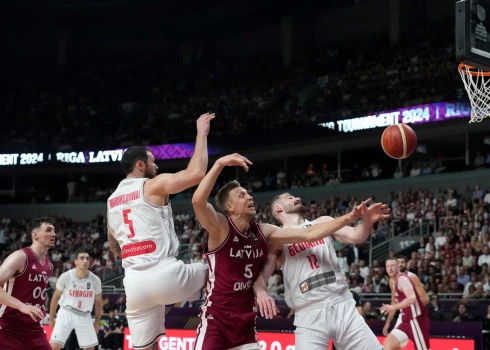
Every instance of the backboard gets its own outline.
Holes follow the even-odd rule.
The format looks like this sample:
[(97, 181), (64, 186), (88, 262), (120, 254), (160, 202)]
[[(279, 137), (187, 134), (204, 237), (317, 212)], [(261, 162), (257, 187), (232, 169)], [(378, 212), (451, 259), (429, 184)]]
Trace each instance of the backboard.
[(461, 0), (456, 3), (456, 40), (455, 44), (456, 60), (461, 63), (486, 71), (490, 71), (490, 0)]

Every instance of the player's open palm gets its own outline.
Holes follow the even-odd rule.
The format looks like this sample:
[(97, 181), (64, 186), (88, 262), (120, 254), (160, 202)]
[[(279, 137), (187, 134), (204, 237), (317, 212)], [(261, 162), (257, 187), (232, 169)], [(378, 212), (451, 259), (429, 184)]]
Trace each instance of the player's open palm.
[(360, 219), (363, 214), (367, 209), (367, 205), (371, 200), (371, 198), (370, 198), (365, 201), (364, 201), (360, 204), (354, 207), (352, 211), (348, 213), (349, 217), (349, 221), (352, 223)]
[(262, 293), (257, 296), (257, 304), (258, 304), (261, 316), (266, 318), (267, 319), (271, 319), (280, 312), (279, 311), (276, 306), (274, 298), (270, 297), (267, 293)]
[(220, 158), (217, 162), (224, 166), (239, 166), (243, 167), (247, 173), (249, 169), (249, 165), (252, 165), (253, 163), (245, 157), (237, 153), (233, 153), (235, 154), (228, 155)]
[(381, 203), (377, 203), (373, 205), (364, 209), (363, 215), (365, 220), (372, 224), (382, 219), (385, 219), (390, 217), (390, 208), (385, 204)]
[(201, 115), (197, 121), (196, 123), (197, 125), (197, 131), (199, 135), (207, 136), (209, 134), (210, 128), (210, 121), (215, 118), (215, 114), (213, 113), (206, 113), (202, 115)]
[(19, 311), (23, 313), (28, 315), (36, 322), (43, 320), (44, 316), (43, 312), (38, 308), (35, 306), (30, 305), (22, 304), (19, 309)]

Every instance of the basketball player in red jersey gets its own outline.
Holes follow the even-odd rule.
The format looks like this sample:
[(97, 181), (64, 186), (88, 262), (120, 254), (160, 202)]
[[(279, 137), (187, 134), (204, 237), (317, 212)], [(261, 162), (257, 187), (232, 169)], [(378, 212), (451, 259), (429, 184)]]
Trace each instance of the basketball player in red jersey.
[(223, 350), (227, 349), (240, 350), (260, 350), (255, 329), (256, 310), (252, 285), (259, 275), (268, 255), (267, 241), (281, 244), (319, 241), (360, 218), (361, 214), (366, 208), (365, 202), (348, 214), (334, 220), (305, 228), (281, 228), (267, 224), (258, 224), (252, 221), (256, 213), (253, 199), (238, 182), (232, 181), (221, 188), (216, 197), (217, 206), (226, 213), (227, 217), (216, 212), (212, 205), (207, 202), (209, 196), (220, 173), (225, 166), (241, 166), (247, 171), (251, 162), (243, 156), (233, 154), (218, 159), (199, 185), (193, 196), (192, 202), (197, 217), (202, 226), (210, 233), (204, 254), (209, 268), (206, 301), (201, 308), (200, 320), (194, 350)]
[(55, 230), (52, 218), (39, 218), (32, 221), (27, 228), (30, 233), (33, 241), (31, 246), (18, 250), (9, 255), (0, 268), (0, 282), (3, 286), (0, 290), (0, 349), (5, 350), (52, 350), (40, 322), (46, 316), (46, 292), (49, 279), (53, 271), (53, 266), (47, 256), (47, 251), (55, 245)]
[[(399, 255), (395, 257), (399, 264), (400, 272), (405, 273), (409, 276), (412, 281), (419, 296), (424, 305), (429, 305), (430, 300), (420, 280), (417, 275), (407, 270), (407, 259), (404, 255)], [(390, 312), (385, 323), (383, 330), (383, 335), (388, 336), (389, 333), (388, 330), (394, 317), (395, 312)], [(391, 291), (392, 299), (391, 305), (396, 304), (393, 286), (394, 282), (393, 278), (389, 278), (389, 286)], [(397, 319), (394, 329), (402, 322), (402, 315), (400, 314)]]
[(411, 279), (406, 273), (401, 273), (399, 263), (395, 258), (388, 258), (386, 261), (386, 269), (388, 274), (394, 281), (394, 291), (396, 304), (393, 305), (383, 304), (380, 309), (382, 313), (393, 312), (397, 310), (401, 310), (401, 323), (395, 327), (385, 340), (383, 345), (385, 350), (396, 350), (406, 346), (409, 339), (412, 341), (416, 350), (430, 350), (430, 343), (429, 339), (430, 331), (430, 323), (426, 308)]

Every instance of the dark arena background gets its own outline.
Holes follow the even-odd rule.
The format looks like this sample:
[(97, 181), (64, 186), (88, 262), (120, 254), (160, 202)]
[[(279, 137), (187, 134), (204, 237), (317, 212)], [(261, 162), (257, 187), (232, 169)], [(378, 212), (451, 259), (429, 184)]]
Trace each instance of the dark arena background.
[[(257, 222), (273, 222), (266, 205), (274, 196), (288, 190), (303, 200), (309, 219), (325, 215), (337, 217), (351, 209), (357, 200), (371, 197), (390, 206), (392, 217), (377, 223), (368, 240), (357, 247), (335, 243), (340, 265), (350, 278), (350, 287), (361, 296), (363, 317), (382, 343), (385, 318), (378, 309), (391, 300), (384, 260), (399, 253), (409, 257), (409, 269), (417, 274), (430, 297), (431, 350), (490, 349), (490, 169), (490, 122), (468, 123), (472, 108), (457, 68), (455, 1), (442, 0), (335, 0), (282, 3), (250, 0), (245, 4), (223, 4), (186, 0), (171, 2), (152, 0), (26, 0), (2, 2), (0, 44), (0, 261), (31, 240), (25, 224), (37, 215), (56, 218), (57, 244), (48, 254), (55, 267), (47, 296), (51, 296), (59, 274), (73, 267), (74, 253), (80, 246), (91, 252), (90, 268), (103, 282), (103, 314), (98, 335), (101, 349), (133, 349), (125, 315), (124, 269), (109, 249), (106, 226), (107, 199), (124, 177), (118, 164), (126, 147), (147, 144), (155, 155), (160, 174), (185, 169), (195, 147), (195, 120), (206, 111), (216, 112), (208, 140), (211, 166), (219, 156), (237, 152), (254, 162), (249, 172), (229, 167), (223, 171), (216, 187), (235, 178), (255, 197)], [(263, 350), (294, 350), (294, 311), (286, 307), (281, 272), (278, 268), (268, 282), (268, 290), (281, 312), (273, 320), (257, 317), (258, 337)], [(181, 243), (179, 258), (186, 262), (204, 262), (200, 246), (208, 235), (195, 218), (191, 202), (193, 188), (171, 197), (175, 227)], [(159, 349), (186, 350), (194, 348), (200, 302), (167, 305), (167, 334), (158, 341)], [(389, 159), (379, 144), (384, 128), (395, 123), (409, 124), (417, 133), (418, 145), (414, 155), (402, 160)], [(65, 349), (78, 349), (76, 336), (72, 335)], [(47, 316), (43, 323), (48, 337), (51, 332)]]

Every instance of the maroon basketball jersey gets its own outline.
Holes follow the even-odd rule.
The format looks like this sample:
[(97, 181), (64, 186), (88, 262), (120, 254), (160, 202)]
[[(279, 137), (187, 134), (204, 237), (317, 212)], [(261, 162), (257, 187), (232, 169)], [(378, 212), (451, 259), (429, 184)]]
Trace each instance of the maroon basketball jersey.
[(228, 218), (229, 224), (229, 232), (227, 237), (223, 244), (215, 250), (210, 253), (205, 246), (204, 255), (207, 261), (209, 268), (209, 276), (207, 286), (206, 302), (202, 307), (212, 308), (216, 306), (231, 312), (252, 312), (255, 303), (255, 299), (252, 287), (254, 282), (258, 277), (267, 257), (268, 251), (266, 240), (257, 223), (250, 222), (248, 231), (244, 234), (238, 230), (230, 218)]
[[(29, 246), (20, 250), (25, 253), (27, 257), (25, 266), (23, 271), (15, 275), (4, 284), (3, 288), (8, 294), (26, 304), (34, 305), (41, 309), (44, 315), (46, 315), (46, 302), (48, 281), (53, 271), (53, 266), (46, 255), (42, 262)], [(28, 315), (22, 313), (16, 309), (0, 304), (0, 325), (2, 328), (13, 329), (32, 327), (37, 327), (41, 328), (40, 321), (36, 322)]]
[(397, 303), (401, 303), (407, 296), (398, 288), (398, 279), (403, 276), (407, 279), (412, 286), (416, 297), (416, 303), (412, 305), (401, 310), (402, 316), (402, 322), (409, 322), (414, 319), (420, 316), (427, 316), (428, 314), (424, 304), (422, 302), (412, 281), (409, 276), (405, 273), (400, 273), (396, 280), (394, 284), (394, 292)]

